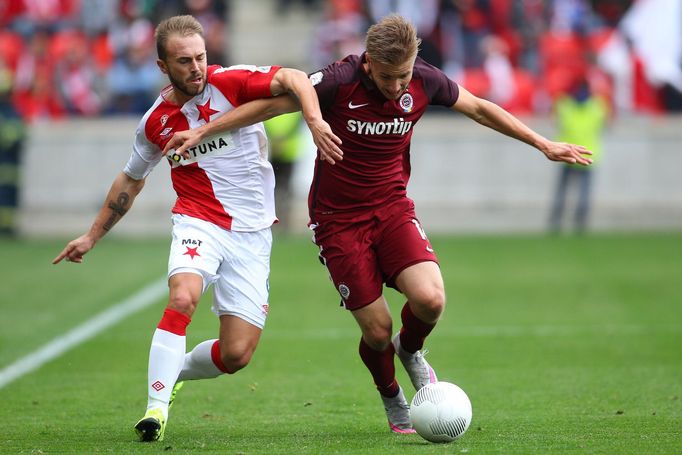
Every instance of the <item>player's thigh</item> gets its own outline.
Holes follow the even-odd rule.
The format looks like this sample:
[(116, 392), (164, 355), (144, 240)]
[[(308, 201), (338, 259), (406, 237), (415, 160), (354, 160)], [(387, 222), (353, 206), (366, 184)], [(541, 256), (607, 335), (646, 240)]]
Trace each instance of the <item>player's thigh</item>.
[(414, 265), (426, 262), (434, 263), (437, 269), (438, 261), (433, 248), (424, 230), (414, 214), (408, 210), (395, 213), (392, 217), (384, 221), (380, 238), (376, 246), (377, 255), (381, 269), (386, 281), (387, 285), (405, 293), (406, 289), (397, 285), (397, 279), (403, 271)]
[(341, 298), (341, 305), (350, 310), (356, 310), (372, 303), (382, 295), (383, 281), (371, 241), (372, 222), (345, 223), (327, 222), (318, 224), (314, 228), (314, 240), (320, 249), (319, 255), (322, 262), (327, 268), (331, 279)]
[(264, 327), (269, 308), (269, 284), (270, 258), (272, 243), (272, 236), (270, 228), (254, 232), (227, 232), (223, 245), (223, 252), (224, 258), (218, 270), (218, 276), (214, 285), (213, 311), (217, 316), (230, 315), (235, 316), (260, 329)]
[(431, 261), (426, 261), (409, 266), (399, 273), (395, 280), (396, 286), (407, 298), (411, 302), (428, 302), (444, 300), (444, 284), (439, 265)]
[(169, 280), (176, 274), (192, 273), (202, 277), (202, 293), (216, 278), (218, 269), (222, 260), (221, 231), (217, 226), (202, 220), (182, 215), (174, 215), (172, 219), (173, 223), (171, 244), (168, 263), (168, 274)]

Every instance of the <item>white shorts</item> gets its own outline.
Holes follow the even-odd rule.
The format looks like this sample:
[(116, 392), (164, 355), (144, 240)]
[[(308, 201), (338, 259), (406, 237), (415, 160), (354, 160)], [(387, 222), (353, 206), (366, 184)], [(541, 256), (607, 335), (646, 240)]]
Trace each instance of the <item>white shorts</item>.
[(173, 227), (168, 269), (168, 278), (178, 273), (194, 273), (203, 277), (203, 292), (212, 284), (214, 296), (212, 310), (217, 315), (234, 315), (259, 328), (263, 329), (268, 311), (270, 258), (272, 243), (272, 236), (270, 228), (252, 232), (238, 232), (226, 230), (206, 221), (184, 215), (174, 214), (172, 218)]

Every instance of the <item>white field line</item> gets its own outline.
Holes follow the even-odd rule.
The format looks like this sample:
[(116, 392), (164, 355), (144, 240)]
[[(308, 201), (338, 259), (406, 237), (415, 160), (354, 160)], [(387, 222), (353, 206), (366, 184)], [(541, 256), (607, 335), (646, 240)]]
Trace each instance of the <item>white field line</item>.
[[(682, 324), (607, 324), (553, 325), (533, 325), (521, 326), (517, 325), (483, 326), (471, 326), (453, 327), (442, 323), (435, 328), (432, 336), (452, 338), (465, 337), (490, 337), (503, 338), (526, 337), (546, 338), (553, 337), (573, 337), (586, 335), (605, 336), (636, 336), (650, 334), (682, 334)], [(348, 339), (355, 339), (359, 335), (358, 328), (348, 323), (348, 326), (311, 329), (298, 329), (294, 330), (275, 328), (271, 327), (263, 332), (263, 337), (275, 339), (298, 339), (305, 338), (325, 340)]]
[(141, 310), (155, 302), (167, 293), (167, 278), (164, 277), (151, 283), (132, 296), (100, 313), (67, 333), (52, 340), (35, 351), (19, 359), (0, 371), (0, 389), (17, 379), (39, 368), (46, 363), (60, 356), (69, 350), (87, 341), (91, 338), (101, 333), (105, 329), (114, 325), (128, 316)]

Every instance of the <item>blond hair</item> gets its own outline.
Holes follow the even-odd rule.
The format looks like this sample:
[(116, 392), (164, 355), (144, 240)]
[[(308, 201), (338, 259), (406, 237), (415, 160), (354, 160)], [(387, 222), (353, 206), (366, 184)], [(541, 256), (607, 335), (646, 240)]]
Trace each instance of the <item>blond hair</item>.
[(171, 35), (178, 35), (184, 37), (194, 35), (198, 35), (204, 38), (204, 33), (202, 25), (191, 15), (184, 15), (180, 16), (173, 16), (161, 22), (157, 27), (155, 31), (155, 36), (158, 58), (164, 61), (167, 55), (166, 50), (166, 45)]
[(421, 40), (417, 35), (417, 31), (414, 25), (401, 16), (396, 14), (392, 14), (385, 17), (379, 22), (370, 27), (366, 35), (365, 43), (367, 54), (374, 60), (382, 64), (399, 65), (415, 58), (418, 52)]

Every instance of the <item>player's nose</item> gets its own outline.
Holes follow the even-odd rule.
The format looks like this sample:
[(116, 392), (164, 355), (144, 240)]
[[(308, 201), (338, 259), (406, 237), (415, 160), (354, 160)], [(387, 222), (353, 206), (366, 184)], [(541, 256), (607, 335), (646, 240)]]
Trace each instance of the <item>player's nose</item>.
[(400, 93), (402, 85), (401, 84), (400, 80), (393, 80), (395, 81), (391, 81), (389, 85), (387, 90), (391, 95), (396, 96)]

